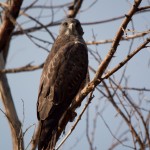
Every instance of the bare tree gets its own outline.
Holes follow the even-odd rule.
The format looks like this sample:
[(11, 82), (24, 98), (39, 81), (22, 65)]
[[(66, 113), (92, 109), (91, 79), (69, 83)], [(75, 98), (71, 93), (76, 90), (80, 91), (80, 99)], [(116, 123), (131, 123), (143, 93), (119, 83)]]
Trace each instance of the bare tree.
[[(98, 40), (96, 36), (100, 34), (92, 31), (92, 38), (86, 41), (86, 42), (89, 47), (89, 74), (94, 77), (87, 81), (86, 85), (76, 97), (76, 100), (65, 113), (59, 124), (59, 129), (57, 135), (57, 139), (59, 142), (55, 149), (59, 149), (73, 132), (76, 128), (83, 115), (86, 114), (86, 126), (85, 135), (90, 150), (101, 149), (95, 143), (98, 130), (98, 122), (100, 118), (113, 139), (112, 143), (107, 143), (109, 150), (115, 149), (118, 147), (123, 147), (133, 149), (150, 149), (150, 133), (149, 129), (150, 123), (150, 110), (146, 106), (150, 106), (149, 101), (148, 94), (150, 91), (150, 87), (134, 87), (130, 86), (130, 81), (127, 75), (127, 70), (130, 66), (129, 60), (136, 61), (138, 65), (138, 60), (133, 59), (139, 52), (149, 48), (150, 39), (149, 34), (150, 32), (149, 25), (140, 31), (138, 31), (135, 18), (142, 14), (147, 16), (150, 12), (150, 0), (134, 0), (134, 2), (124, 1), (126, 3), (130, 6), (125, 15), (119, 15), (116, 17), (111, 16), (111, 18), (103, 20), (87, 22), (82, 22), (83, 28), (87, 26), (90, 27), (99, 26), (106, 23), (111, 26), (114, 21), (119, 20), (119, 26), (115, 33), (114, 38)], [(44, 62), (35, 66), (29, 62), (27, 65), (14, 68), (7, 68), (6, 65), (11, 46), (10, 41), (17, 40), (22, 36), (26, 36), (29, 40), (31, 44), (44, 51), (48, 52), (55, 39), (56, 35), (53, 31), (53, 28), (57, 27), (65, 17), (74, 18), (85, 13), (88, 14), (97, 5), (98, 1), (96, 0), (87, 4), (87, 2), (82, 0), (75, 0), (69, 3), (55, 4), (54, 1), (47, 1), (39, 2), (36, 0), (27, 4), (20, 0), (9, 0), (6, 2), (0, 2), (1, 21), (0, 30), (0, 92), (1, 98), (4, 108), (4, 110), (0, 108), (1, 113), (5, 115), (8, 121), (11, 131), (13, 146), (13, 150), (23, 150), (29, 148), (35, 150), (38, 142), (38, 130), (36, 130), (31, 139), (29, 144), (24, 146), (24, 136), (32, 125), (23, 132), (22, 123), (19, 119), (14, 103), (15, 101), (13, 98), (6, 74), (25, 72), (27, 73), (43, 68)], [(108, 107), (114, 108), (118, 124), (116, 128), (116, 132), (113, 131), (111, 124), (107, 123), (106, 119), (103, 115), (106, 111)], [(127, 40), (130, 48), (126, 49), (126, 54), (112, 67), (116, 53), (119, 53), (120, 49), (119, 49)], [(101, 45), (108, 45), (103, 58), (101, 55)], [(36, 32), (48, 34), (49, 39), (40, 36), (40, 33), (37, 37)], [(91, 107), (95, 109), (93, 118), (90, 118)], [(59, 20), (56, 19), (58, 11), (65, 12), (59, 16)], [(61, 137), (66, 128), (70, 130), (64, 135), (66, 136)], [(121, 69), (121, 76), (118, 78), (117, 74)], [(70, 129), (67, 125), (71, 122), (72, 126)], [(136, 97), (132, 95), (136, 91)], [(80, 111), (76, 108), (81, 107)], [(78, 142), (75, 142), (75, 146), (79, 143)], [(141, 80), (145, 77), (142, 75)], [(94, 106), (89, 105), (94, 103)], [(95, 14), (99, 17), (101, 15)], [(43, 19), (48, 18), (46, 21)], [(37, 12), (32, 14), (31, 12)], [(140, 42), (134, 42), (138, 40)]]

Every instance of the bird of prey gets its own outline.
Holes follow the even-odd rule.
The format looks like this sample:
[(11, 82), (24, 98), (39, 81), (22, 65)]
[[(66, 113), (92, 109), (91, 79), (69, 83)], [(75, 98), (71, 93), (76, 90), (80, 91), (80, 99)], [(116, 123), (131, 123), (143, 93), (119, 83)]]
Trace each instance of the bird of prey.
[(83, 30), (79, 21), (76, 19), (69, 18), (62, 22), (59, 34), (53, 45), (44, 65), (43, 71), (41, 77), (38, 96), (37, 107), (37, 115), (38, 119), (41, 124), (40, 134), (38, 144), (38, 150), (46, 150), (49, 143), (52, 139), (53, 134), (56, 134), (58, 126), (59, 121), (67, 109), (73, 102), (73, 101), (86, 77), (87, 72), (88, 68), (88, 56), (87, 47), (83, 38)]

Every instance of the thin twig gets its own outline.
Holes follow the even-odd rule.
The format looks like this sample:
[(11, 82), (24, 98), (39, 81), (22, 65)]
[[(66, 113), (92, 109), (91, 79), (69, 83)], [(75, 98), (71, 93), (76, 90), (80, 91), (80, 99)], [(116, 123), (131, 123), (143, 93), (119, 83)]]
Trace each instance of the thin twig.
[(57, 147), (55, 150), (58, 150), (66, 140), (73, 131), (78, 123), (80, 121), (83, 114), (87, 108), (93, 98), (94, 98), (93, 93), (92, 91), (90, 95), (90, 96), (82, 111), (78, 117), (76, 121), (70, 130), (61, 142)]
[(150, 42), (150, 38), (146, 38), (148, 39), (142, 44), (134, 51), (130, 54), (121, 62), (114, 68), (112, 70), (102, 77), (102, 79), (106, 79), (113, 74), (118, 70), (125, 64), (136, 54), (141, 50), (147, 47), (145, 46)]
[(2, 69), (0, 70), (0, 74), (3, 73), (17, 73), (21, 72), (32, 71), (43, 68), (44, 64), (43, 62), (42, 64), (35, 66), (29, 64), (22, 67), (16, 68), (6, 69)]
[[(142, 37), (149, 34), (150, 32), (150, 30), (147, 30), (133, 35), (129, 35), (121, 38), (121, 41), (127, 41), (132, 39), (136, 39), (137, 38)], [(112, 43), (113, 41), (113, 39), (105, 39), (107, 40), (93, 41), (87, 41), (86, 44), (89, 45), (94, 45), (103, 44)]]

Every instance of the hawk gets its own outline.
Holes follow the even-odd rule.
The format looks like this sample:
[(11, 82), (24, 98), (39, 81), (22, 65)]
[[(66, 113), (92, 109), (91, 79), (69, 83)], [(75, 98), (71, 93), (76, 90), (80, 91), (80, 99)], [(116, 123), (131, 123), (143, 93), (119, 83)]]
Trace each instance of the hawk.
[(85, 81), (88, 68), (88, 54), (87, 47), (83, 38), (84, 33), (82, 28), (80, 22), (76, 19), (69, 18), (62, 22), (59, 34), (55, 41), (49, 54), (44, 65), (43, 71), (41, 77), (38, 96), (37, 107), (37, 115), (38, 119), (41, 124), (40, 134), (38, 144), (38, 149), (43, 150), (47, 149), (49, 143), (52, 139), (53, 135), (56, 134), (58, 126), (59, 121), (69, 106), (72, 104), (75, 97), (79, 91), (81, 84)]

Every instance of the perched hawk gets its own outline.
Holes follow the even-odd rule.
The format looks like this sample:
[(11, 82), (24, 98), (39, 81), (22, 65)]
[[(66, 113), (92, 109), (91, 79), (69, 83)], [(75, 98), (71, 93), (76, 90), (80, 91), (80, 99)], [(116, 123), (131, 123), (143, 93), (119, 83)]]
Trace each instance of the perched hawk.
[(83, 33), (84, 33), (80, 23), (77, 19), (72, 19), (71, 18), (62, 22), (60, 29), (59, 35), (56, 40), (52, 48), (50, 53), (47, 58), (44, 66), (41, 78), (38, 97), (37, 108), (37, 117), (41, 124), (41, 128), (39, 140), (38, 145), (38, 150), (44, 150), (48, 147), (48, 143), (51, 141), (52, 137), (57, 131), (58, 123), (64, 113), (71, 104), (79, 91), (81, 85), (85, 80), (88, 68), (88, 56), (87, 47), (82, 37)]

